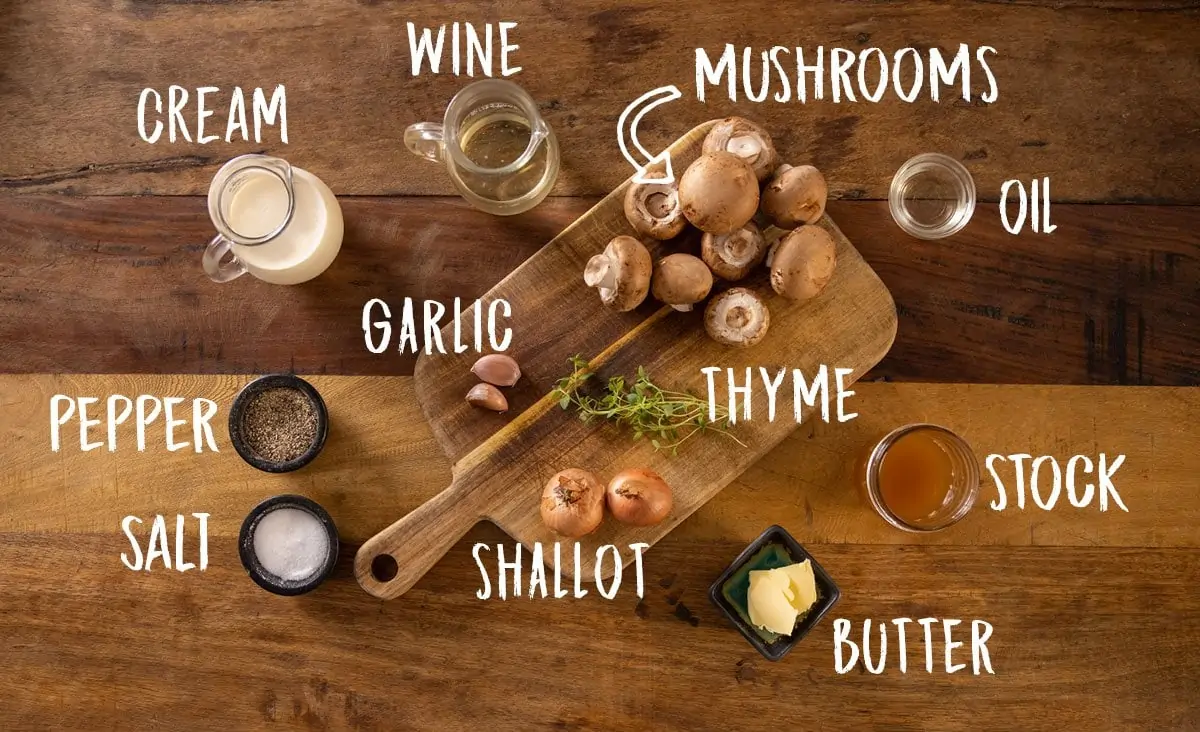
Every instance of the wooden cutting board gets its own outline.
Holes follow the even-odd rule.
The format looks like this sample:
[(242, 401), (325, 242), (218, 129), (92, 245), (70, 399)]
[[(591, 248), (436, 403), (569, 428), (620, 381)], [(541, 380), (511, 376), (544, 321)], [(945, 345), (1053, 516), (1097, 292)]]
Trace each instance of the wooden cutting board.
[[(852, 382), (876, 364), (890, 348), (897, 326), (894, 302), (885, 286), (828, 217), (819, 222), (836, 240), (838, 261), (833, 279), (819, 298), (798, 305), (773, 295), (764, 270), (743, 284), (769, 294), (770, 331), (762, 343), (741, 351), (714, 344), (704, 332), (701, 311), (683, 314), (649, 300), (637, 311), (618, 314), (602, 306), (597, 293), (581, 282), (585, 263), (618, 234), (633, 234), (623, 215), (622, 203), (628, 180), (482, 297), (485, 314), (497, 299), (510, 303), (512, 343), (507, 351), (522, 365), (522, 381), (506, 391), (511, 410), (495, 415), (466, 405), (463, 397), (477, 380), (470, 370), (477, 353), (421, 356), (414, 373), (416, 393), (435, 436), (455, 465), (451, 486), (365, 543), (356, 554), (355, 573), (364, 590), (385, 599), (406, 593), (478, 520), (489, 519), (526, 547), (563, 541), (563, 558), (573, 556), (573, 541), (559, 539), (542, 524), (538, 505), (545, 482), (557, 471), (574, 466), (592, 471), (603, 481), (624, 468), (647, 467), (661, 474), (674, 491), (674, 510), (662, 524), (645, 528), (627, 527), (607, 517), (599, 530), (581, 540), (580, 574), (592, 579), (597, 547), (616, 544), (626, 564), (633, 559), (627, 545), (641, 541), (653, 545), (796, 428), (790, 401), (790, 380), (780, 391), (787, 396), (773, 422), (766, 419), (761, 399), (755, 403), (758, 413), (733, 429), (744, 446), (712, 432), (692, 439), (672, 456), (608, 423), (584, 424), (549, 395), (556, 381), (571, 371), (568, 359), (577, 353), (590, 360), (599, 380), (622, 374), (630, 379), (640, 365), (660, 387), (706, 395), (703, 367), (766, 368), (773, 374), (782, 366), (812, 376), (821, 365), (853, 369)], [(699, 154), (703, 138), (715, 121), (694, 128), (670, 147), (674, 168), (680, 174)], [(443, 329), (443, 342), (453, 344), (453, 327)], [(678, 250), (681, 245), (668, 242), (659, 252)], [(611, 563), (601, 567), (605, 579), (615, 570)], [(571, 575), (571, 562), (564, 562), (563, 574)]]

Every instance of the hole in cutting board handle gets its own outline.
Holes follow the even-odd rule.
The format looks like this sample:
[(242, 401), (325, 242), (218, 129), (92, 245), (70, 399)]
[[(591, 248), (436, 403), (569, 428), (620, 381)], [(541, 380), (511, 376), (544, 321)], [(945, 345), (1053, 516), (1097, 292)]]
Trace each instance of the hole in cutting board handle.
[(389, 554), (380, 554), (373, 558), (371, 565), (371, 575), (378, 581), (384, 583), (389, 582), (397, 576), (399, 567), (396, 559)]

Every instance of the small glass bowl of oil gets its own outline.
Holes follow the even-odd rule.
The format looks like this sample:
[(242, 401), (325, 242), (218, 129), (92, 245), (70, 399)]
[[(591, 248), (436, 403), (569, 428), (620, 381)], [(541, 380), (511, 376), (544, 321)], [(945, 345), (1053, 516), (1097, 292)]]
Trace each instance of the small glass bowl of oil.
[(929, 532), (942, 530), (961, 520), (972, 508), (979, 492), (980, 470), (977, 458), (965, 440), (947, 428), (922, 422), (897, 428), (882, 438), (874, 447), (866, 461), (864, 486), (869, 503), (884, 520), (899, 529), (914, 532)]
[(906, 232), (915, 237), (930, 240), (951, 236), (961, 230), (971, 219), (976, 203), (976, 189), (971, 175), (961, 163), (951, 157), (937, 153), (924, 153), (911, 158), (900, 167), (893, 178), (889, 191), (889, 210), (895, 222)]

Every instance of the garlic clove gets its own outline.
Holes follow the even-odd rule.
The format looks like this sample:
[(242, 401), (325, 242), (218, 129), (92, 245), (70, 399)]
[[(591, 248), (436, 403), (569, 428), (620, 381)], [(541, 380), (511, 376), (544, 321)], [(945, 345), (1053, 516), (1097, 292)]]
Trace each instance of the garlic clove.
[(518, 363), (512, 358), (504, 354), (488, 354), (478, 359), (470, 370), (483, 381), (496, 386), (511, 387), (519, 381), (521, 373)]
[(485, 383), (480, 383), (471, 388), (466, 397), (466, 401), (473, 406), (499, 412), (507, 412), (508, 406), (506, 398), (495, 386)]

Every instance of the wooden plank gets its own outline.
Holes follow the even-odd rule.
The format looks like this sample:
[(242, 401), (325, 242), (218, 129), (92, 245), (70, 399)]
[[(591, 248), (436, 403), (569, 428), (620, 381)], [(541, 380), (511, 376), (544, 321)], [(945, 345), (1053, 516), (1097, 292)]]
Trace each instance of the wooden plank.
[[(741, 441), (693, 439), (676, 454), (658, 448), (658, 443), (688, 437), (649, 434), (641, 443), (622, 436), (601, 421), (584, 422), (563, 411), (551, 391), (572, 357), (583, 356), (605, 381), (618, 374), (632, 380), (640, 367), (646, 369), (664, 389), (698, 393), (705, 387), (701, 368), (722, 362), (734, 367), (747, 363), (789, 364), (813, 374), (823, 363), (845, 369), (844, 382), (851, 385), (883, 358), (896, 336), (896, 306), (883, 284), (827, 215), (817, 222), (836, 251), (836, 268), (822, 293), (808, 302), (789, 301), (772, 292), (765, 267), (739, 283), (763, 294), (771, 325), (764, 339), (751, 349), (732, 349), (716, 343), (705, 333), (702, 308), (684, 314), (652, 299), (630, 312), (615, 312), (579, 281), (585, 264), (616, 236), (634, 234), (623, 211), (627, 182), (609, 195), (483, 296), (473, 312), (491, 312), (490, 304), (504, 299), (514, 312), (539, 314), (512, 322), (513, 347), (508, 351), (522, 366), (521, 384), (511, 392), (506, 415), (488, 414), (466, 403), (463, 396), (480, 380), (470, 371), (479, 353), (422, 354), (415, 367), (414, 386), (435, 438), (454, 462), (453, 483), (439, 495), (367, 541), (355, 557), (358, 583), (377, 597), (394, 598), (404, 593), (482, 517), (491, 520), (531, 550), (560, 538), (542, 520), (537, 489), (563, 468), (578, 467), (609, 476), (628, 466), (652, 470), (672, 488), (673, 504), (667, 516), (652, 526), (632, 527), (610, 519), (577, 541), (584, 554), (577, 571), (585, 576), (600, 575), (598, 550), (605, 545), (655, 544), (797, 427), (796, 420), (762, 421), (741, 426)], [(692, 130), (669, 147), (673, 161), (683, 167), (698, 157), (713, 120)], [(392, 577), (379, 578), (372, 567), (383, 554), (392, 557), (399, 569)], [(451, 343), (459, 325), (442, 328), (442, 339)], [(763, 235), (772, 243), (784, 232), (769, 228)], [(606, 571), (620, 571), (613, 562)]]
[[(0, 168), (0, 186), (14, 191), (55, 190), (96, 194), (201, 194), (223, 160), (255, 149), (284, 156), (321, 177), (339, 194), (447, 194), (453, 192), (444, 170), (408, 154), (400, 138), (406, 123), (439, 119), (450, 97), (467, 82), (450, 74), (411, 76), (406, 21), (425, 27), (456, 21), (516, 21), (515, 80), (531, 92), (562, 142), (564, 166), (557, 193), (602, 195), (630, 174), (613, 140), (616, 116), (634, 98), (663, 84), (679, 84), (685, 99), (646, 119), (643, 140), (655, 150), (703, 120), (736, 112), (755, 114), (770, 128), (786, 158), (823, 167), (835, 196), (883, 199), (890, 178), (904, 159), (934, 149), (964, 160), (975, 176), (983, 199), (996, 199), (1004, 179), (1050, 175), (1056, 199), (1076, 201), (1197, 202), (1200, 191), (1200, 152), (1193, 143), (1200, 101), (1200, 61), (1193, 48), (1200, 21), (1193, 3), (1045, 3), (949, 5), (928, 0), (905, 4), (780, 3), (769, 0), (707, 5), (693, 22), (679, 23), (675, 4), (661, 1), (616, 8), (601, 0), (553, 5), (524, 0), (485, 12), (470, 2), (346, 3), (336, 0), (299, 3), (9, 2), (0, 3), (0, 26), (8, 29), (0, 46), (0, 136), (6, 143)], [(951, 57), (960, 43), (997, 49), (988, 61), (1000, 89), (996, 103), (982, 104), (983, 70), (975, 64), (970, 104), (957, 97), (935, 103), (924, 93), (910, 105), (889, 91), (881, 103), (833, 103), (827, 78), (824, 101), (750, 104), (740, 89), (736, 106), (711, 89), (704, 105), (696, 100), (694, 61), (696, 47), (717, 56), (726, 44), (806, 48), (810, 64), (816, 46), (884, 50), (937, 47)], [(221, 88), (207, 101), (218, 110), (211, 120), (223, 134), (229, 89), (287, 85), (289, 144), (272, 128), (261, 142), (147, 144), (138, 137), (137, 104), (141, 89), (170, 86)], [(795, 53), (780, 60), (794, 78)]]
[[(551, 199), (528, 214), (502, 220), (469, 210), (459, 199), (342, 199), (347, 222), (347, 241), (332, 269), (311, 283), (287, 289), (245, 278), (224, 286), (208, 282), (199, 268), (199, 251), (211, 228), (202, 202), (194, 198), (0, 197), (0, 339), (5, 346), (0, 372), (163, 372), (240, 373), (293, 369), (301, 373), (411, 374), (414, 358), (395, 349), (375, 356), (364, 347), (361, 326), (363, 304), (376, 296), (391, 304), (397, 319), (403, 298), (472, 301), (593, 205), (590, 199)], [(1004, 233), (994, 206), (982, 206), (964, 232), (949, 241), (927, 243), (905, 236), (892, 222), (883, 203), (832, 202), (829, 211), (890, 289), (897, 303), (901, 326), (893, 350), (869, 378), (1000, 383), (1079, 383), (1200, 385), (1200, 240), (1200, 210), (1195, 207), (1055, 206), (1052, 216), (1060, 228), (1050, 237)]]
[[(208, 571), (130, 573), (117, 560), (126, 543), (119, 535), (0, 534), (0, 585), (21, 590), (0, 592), (1, 724), (5, 729), (128, 727), (132, 720), (178, 728), (477, 729), (485, 720), (488, 729), (709, 729), (715, 722), (752, 730), (804, 727), (907, 730), (991, 729), (1193, 729), (1200, 725), (1194, 658), (1200, 653), (1199, 553), (1193, 549), (808, 546), (841, 586), (842, 602), (782, 663), (765, 663), (704, 598), (707, 586), (743, 546), (741, 540), (695, 540), (675, 531), (646, 557), (645, 596), (639, 603), (631, 586), (607, 602), (592, 592), (584, 599), (479, 601), (480, 574), (471, 556), (472, 543), (505, 541), (494, 527), (481, 527), (466, 537), (416, 589), (399, 602), (379, 603), (355, 587), (346, 561), (326, 585), (303, 599), (270, 598), (248, 580), (238, 565), (233, 540), (215, 541)], [(851, 619), (861, 644), (862, 621), (930, 617), (986, 620), (994, 627), (987, 645), (994, 675), (971, 675), (969, 642), (953, 654), (969, 668), (946, 676), (940, 639), (934, 645), (935, 674), (926, 673), (920, 628), (907, 632), (907, 673), (900, 673), (894, 635), (883, 674), (867, 674), (861, 665), (842, 676), (834, 671), (832, 619)]]
[[(792, 527), (802, 541), (866, 544), (940, 544), (1200, 547), (1200, 498), (1195, 482), (1200, 396), (1192, 389), (949, 385), (860, 383), (849, 403), (861, 416), (843, 424), (803, 426), (674, 531), (684, 542), (749, 541), (774, 521)], [(117, 533), (121, 517), (211, 511), (210, 530), (217, 537), (234, 537), (243, 517), (257, 501), (277, 493), (299, 491), (328, 507), (346, 541), (361, 543), (450, 484), (450, 467), (421, 414), (409, 378), (316, 376), (311, 379), (325, 397), (333, 421), (326, 450), (308, 469), (282, 476), (263, 474), (244, 464), (232, 449), (222, 424), (235, 391), (248, 377), (218, 376), (0, 375), (0, 432), (7, 436), (0, 453), (6, 472), (0, 479), (0, 532)], [(878, 519), (857, 493), (853, 476), (856, 463), (882, 433), (898, 425), (920, 420), (938, 422), (961, 432), (979, 455), (1024, 453), (1053, 456), (1064, 463), (1073, 455), (1126, 454), (1113, 482), (1129, 511), (1072, 508), (1063, 499), (1050, 513), (1030, 505), (1025, 510), (997, 512), (986, 509), (997, 493), (986, 473), (978, 506), (961, 524), (942, 533), (918, 537), (894, 530)], [(48, 399), (57, 392), (72, 395), (144, 394), (210, 397), (221, 406), (214, 424), (219, 453), (166, 452), (161, 432), (151, 432), (146, 452), (137, 453), (132, 426), (120, 427), (117, 451), (79, 452), (76, 434), (66, 433), (60, 453), (50, 452)]]

